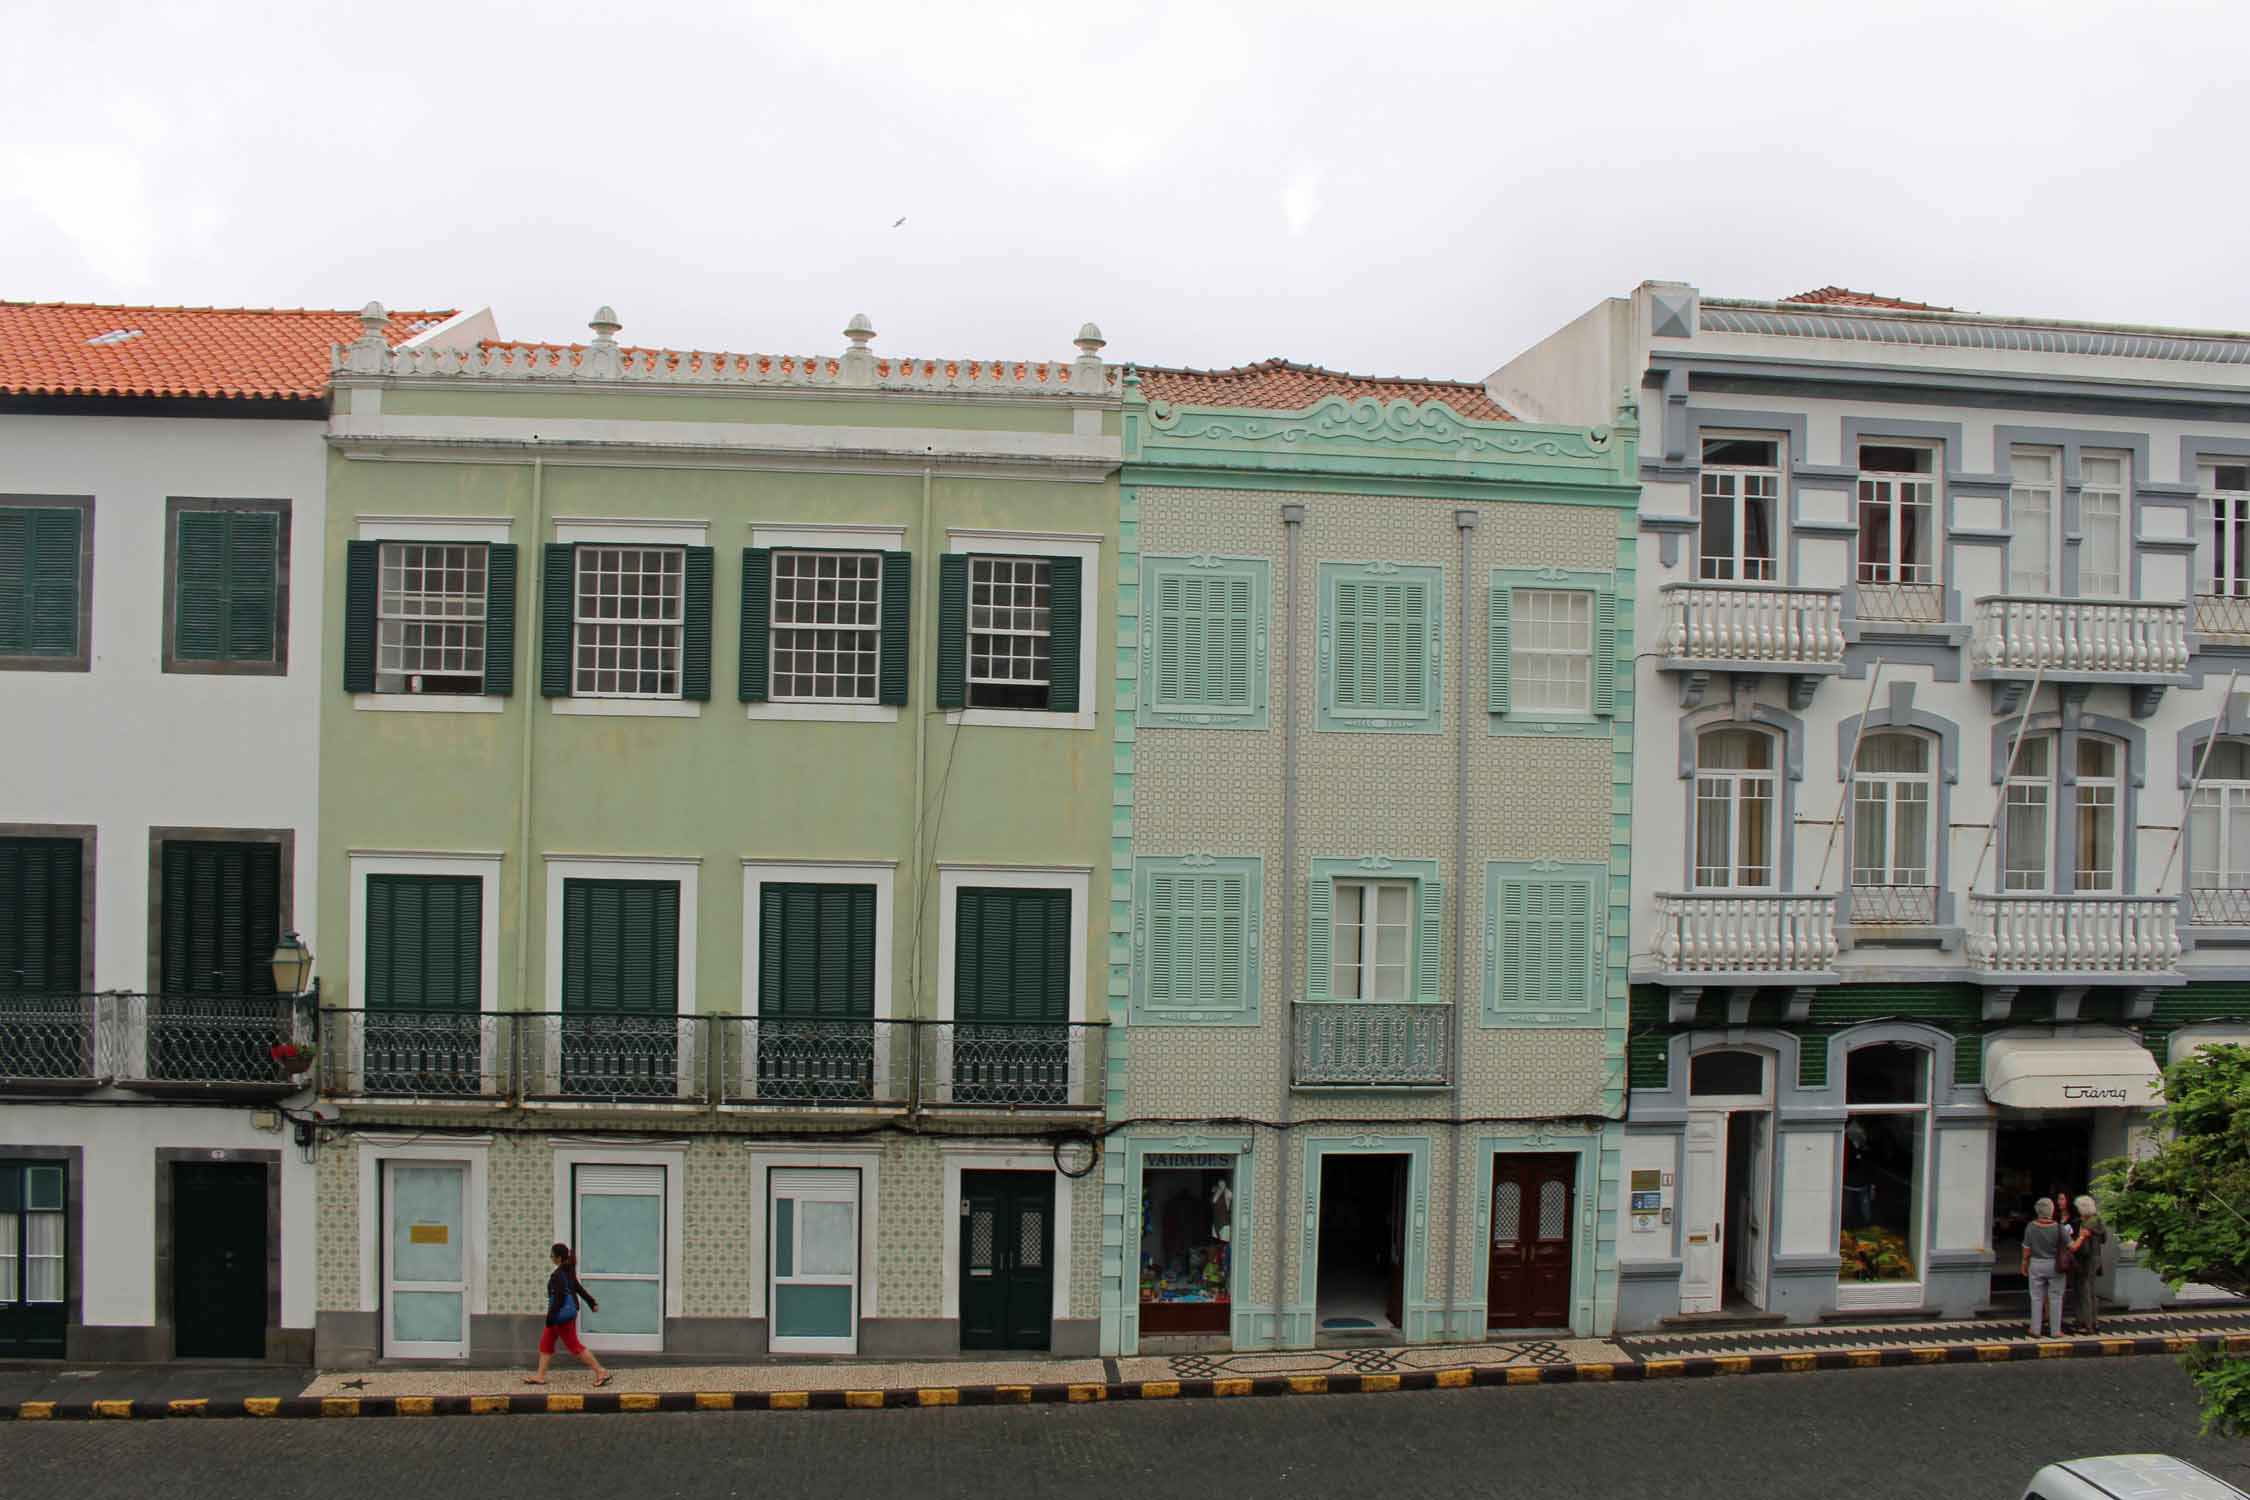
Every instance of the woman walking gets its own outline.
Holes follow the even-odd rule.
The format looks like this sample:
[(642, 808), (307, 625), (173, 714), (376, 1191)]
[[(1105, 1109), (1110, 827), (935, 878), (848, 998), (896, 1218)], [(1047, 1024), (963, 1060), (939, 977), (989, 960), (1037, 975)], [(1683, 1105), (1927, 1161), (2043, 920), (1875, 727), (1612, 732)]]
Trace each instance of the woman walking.
[(550, 1246), (554, 1269), (548, 1281), (548, 1303), (536, 1374), (524, 1377), (527, 1384), (543, 1385), (558, 1341), (595, 1373), (595, 1387), (606, 1386), (613, 1376), (581, 1341), (576, 1327), (581, 1303), (598, 1312), (598, 1302), (588, 1293), (575, 1275), (577, 1260), (568, 1245), (559, 1242)]
[(2062, 1241), (2062, 1228), (2054, 1219), (2055, 1204), (2053, 1198), (2041, 1197), (2034, 1204), (2035, 1220), (2023, 1230), (2022, 1265), (2029, 1284), (2030, 1304), (2029, 1330), (2031, 1338), (2041, 1338), (2043, 1328), (2059, 1336), (2065, 1285), (2056, 1265)]
[(2074, 1200), (2077, 1213), (2077, 1233), (2072, 1242), (2074, 1262), (2069, 1281), (2076, 1333), (2091, 1336), (2097, 1331), (2097, 1310), (2098, 1296), (2095, 1280), (2099, 1273), (2108, 1232), (2099, 1215), (2096, 1202), (2091, 1196), (2081, 1195)]

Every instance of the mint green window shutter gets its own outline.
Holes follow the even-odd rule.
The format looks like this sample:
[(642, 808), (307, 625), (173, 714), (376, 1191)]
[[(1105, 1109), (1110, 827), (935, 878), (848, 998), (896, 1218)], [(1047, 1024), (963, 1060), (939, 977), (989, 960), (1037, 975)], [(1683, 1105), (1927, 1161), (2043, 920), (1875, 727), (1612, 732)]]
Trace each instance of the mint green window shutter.
[(1307, 954), (1306, 995), (1309, 1000), (1328, 1001), (1332, 993), (1334, 880), (1326, 876), (1316, 876), (1309, 882), (1307, 898)]
[(1361, 708), (1374, 689), (1368, 675), (1373, 665), (1367, 664), (1362, 639), (1362, 590), (1358, 584), (1340, 581), (1335, 585), (1331, 624), (1333, 702), (1338, 709)]
[(1168, 712), (1248, 712), (1254, 708), (1252, 669), (1255, 622), (1255, 584), (1248, 576), (1164, 571), (1157, 575), (1152, 593), (1152, 659), (1148, 666), (1153, 705)]
[(75, 993), (87, 988), (87, 977), (81, 973), (82, 851), (77, 839), (0, 838), (0, 993)]
[(878, 702), (887, 705), (906, 705), (909, 701), (913, 561), (910, 552), (888, 550), (881, 555), (881, 599), (878, 662)]
[(1146, 666), (1147, 689), (1160, 709), (1193, 703), (1195, 689), (1189, 685), (1188, 674), (1199, 666), (1189, 644), (1200, 624), (1191, 608), (1191, 601), (1199, 601), (1202, 580), (1165, 572), (1158, 577), (1152, 601), (1153, 650)]
[(1417, 882), (1418, 923), (1415, 960), (1415, 991), (1417, 1000), (1430, 1002), (1444, 999), (1441, 983), (1442, 940), (1444, 927), (1444, 881), (1438, 878), (1428, 876)]
[(1249, 711), (1253, 706), (1252, 662), (1255, 627), (1255, 587), (1252, 579), (1238, 576), (1213, 580), (1211, 587), (1218, 639), (1215, 650), (1219, 672), (1214, 707)]
[(355, 540), (347, 542), (343, 639), (342, 685), (345, 691), (357, 694), (375, 691), (381, 542)]
[(487, 553), (484, 693), (495, 696), (511, 696), (515, 677), (515, 660), (518, 554), (515, 544), (488, 544)]
[(1500, 880), (1497, 885), (1492, 959), (1495, 971), (1494, 1005), (1503, 1008), (1526, 1005), (1530, 980), (1535, 969), (1536, 948), (1530, 910), (1531, 884), (1520, 880)]
[(1592, 1007), (1601, 993), (1601, 962), (1596, 943), (1596, 925), (1600, 915), (1596, 883), (1589, 880), (1504, 879), (1498, 882), (1494, 931), (1496, 992), (1493, 1004), (1503, 1010), (1581, 1011)]
[(743, 550), (743, 575), (739, 640), (739, 699), (747, 703), (767, 701), (769, 694), (770, 672), (770, 628), (772, 548), (750, 548)]
[(706, 546), (684, 548), (681, 695), (684, 700), (705, 701), (710, 698), (714, 567), (714, 549)]
[(1428, 711), (1428, 630), (1427, 589), (1417, 582), (1382, 585), (1385, 616), (1385, 707), (1394, 706), (1403, 712), (1420, 713)]
[(70, 656), (77, 651), (82, 512), (69, 509), (0, 507), (0, 655)]
[(227, 547), (225, 660), (236, 662), (269, 662), (276, 657), (279, 551), (279, 515), (272, 512), (230, 512), (225, 514)]
[(572, 679), (574, 579), (574, 545), (566, 543), (549, 543), (542, 546), (541, 694), (549, 698), (572, 696)]
[(1080, 701), (1080, 676), (1082, 588), (1082, 560), (1075, 557), (1056, 557), (1049, 560), (1050, 679), (1048, 709), (1054, 712), (1077, 712)]
[(1178, 902), (1181, 877), (1165, 873), (1152, 874), (1148, 882), (1147, 905), (1143, 918), (1146, 925), (1145, 970), (1146, 1003), (1153, 1007), (1181, 1005), (1177, 952), (1179, 915)]
[(1241, 1010), (1245, 1004), (1247, 886), (1241, 875), (1226, 874), (1200, 877), (1195, 880), (1197, 903), (1197, 996), (1220, 1010)]
[(174, 593), (174, 655), (181, 660), (212, 661), (223, 659), (227, 642), (226, 601), (228, 549), (227, 515), (220, 512), (180, 512), (177, 517)]
[(1507, 714), (1510, 704), (1510, 625), (1511, 591), (1507, 586), (1495, 586), (1490, 590), (1488, 641), (1489, 652), (1488, 709), (1493, 714)]
[(968, 554), (948, 554), (941, 555), (938, 612), (936, 703), (940, 708), (960, 708), (966, 705)]
[(1428, 710), (1427, 586), (1417, 581), (1337, 581), (1333, 614), (1335, 703), (1338, 708), (1383, 715), (1422, 715)]
[(1617, 598), (1614, 590), (1602, 589), (1595, 593), (1591, 670), (1592, 674), (1592, 712), (1598, 716), (1614, 716), (1617, 667)]

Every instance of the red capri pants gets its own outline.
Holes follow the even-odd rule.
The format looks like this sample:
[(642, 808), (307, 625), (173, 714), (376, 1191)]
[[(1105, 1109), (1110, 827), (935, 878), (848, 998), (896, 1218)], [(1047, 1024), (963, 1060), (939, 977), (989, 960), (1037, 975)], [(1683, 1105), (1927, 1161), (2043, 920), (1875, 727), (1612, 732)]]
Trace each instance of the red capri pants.
[(544, 1327), (538, 1349), (542, 1355), (553, 1355), (558, 1341), (573, 1355), (583, 1354), (584, 1346), (577, 1331), (577, 1318)]

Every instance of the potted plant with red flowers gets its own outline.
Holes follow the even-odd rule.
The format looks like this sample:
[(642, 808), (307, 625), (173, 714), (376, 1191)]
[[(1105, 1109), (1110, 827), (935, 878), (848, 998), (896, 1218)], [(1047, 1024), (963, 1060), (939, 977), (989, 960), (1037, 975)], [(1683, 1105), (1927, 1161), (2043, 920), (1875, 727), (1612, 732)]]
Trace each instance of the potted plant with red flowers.
[(300, 1077), (310, 1073), (314, 1066), (318, 1050), (310, 1045), (286, 1041), (269, 1048), (270, 1056), (283, 1074), (292, 1077)]

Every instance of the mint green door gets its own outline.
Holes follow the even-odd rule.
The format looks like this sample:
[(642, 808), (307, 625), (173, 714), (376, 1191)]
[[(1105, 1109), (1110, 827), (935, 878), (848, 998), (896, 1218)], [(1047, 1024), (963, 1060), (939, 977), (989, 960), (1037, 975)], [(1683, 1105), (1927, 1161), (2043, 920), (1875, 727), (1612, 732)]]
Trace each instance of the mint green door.
[(464, 1209), (466, 1168), (460, 1164), (395, 1162), (385, 1163), (383, 1188), (385, 1221), (384, 1351), (387, 1356), (406, 1358), (462, 1358), (467, 1355), (467, 1256)]
[(582, 1309), (579, 1330), (594, 1347), (612, 1350), (654, 1352), (662, 1351), (665, 1313), (666, 1168), (662, 1166), (580, 1165), (573, 1168), (578, 1276), (599, 1307)]

